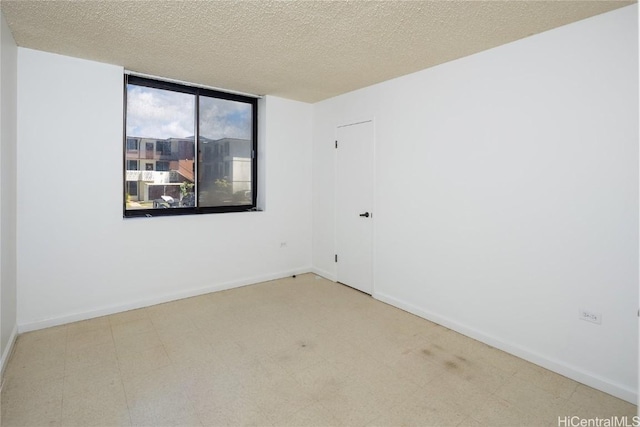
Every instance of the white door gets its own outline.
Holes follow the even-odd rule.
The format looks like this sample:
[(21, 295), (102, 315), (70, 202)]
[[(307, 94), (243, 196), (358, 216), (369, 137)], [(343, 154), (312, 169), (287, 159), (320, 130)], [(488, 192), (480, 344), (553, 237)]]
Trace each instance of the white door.
[(373, 294), (373, 177), (374, 153), (374, 129), (372, 121), (337, 127), (337, 136), (336, 223), (337, 273), (338, 281), (368, 294)]

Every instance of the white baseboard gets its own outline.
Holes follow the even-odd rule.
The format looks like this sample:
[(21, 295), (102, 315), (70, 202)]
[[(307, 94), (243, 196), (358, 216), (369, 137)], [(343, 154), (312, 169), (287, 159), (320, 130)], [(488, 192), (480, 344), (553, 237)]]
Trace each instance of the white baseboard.
[(325, 270), (316, 267), (312, 267), (310, 271), (313, 273), (323, 277), (331, 281), (335, 282), (338, 280), (337, 279), (336, 275)]
[(18, 334), (18, 328), (15, 324), (6, 347), (0, 358), (0, 390), (4, 384), (4, 373), (9, 360), (12, 354), (14, 347)]
[(545, 356), (523, 347), (519, 346), (455, 321), (449, 318), (441, 316), (436, 313), (420, 308), (380, 292), (374, 292), (373, 297), (379, 300), (431, 321), (506, 352), (545, 368), (584, 384), (636, 405), (638, 396), (637, 392), (623, 385), (618, 384), (565, 363)]
[(259, 283), (263, 282), (311, 272), (312, 268), (308, 266), (282, 272), (252, 277), (190, 289), (142, 299), (136, 301), (102, 307), (80, 312), (71, 313), (55, 317), (30, 322), (20, 323), (17, 330), (22, 333), (89, 319), (113, 314), (177, 300), (205, 294)]

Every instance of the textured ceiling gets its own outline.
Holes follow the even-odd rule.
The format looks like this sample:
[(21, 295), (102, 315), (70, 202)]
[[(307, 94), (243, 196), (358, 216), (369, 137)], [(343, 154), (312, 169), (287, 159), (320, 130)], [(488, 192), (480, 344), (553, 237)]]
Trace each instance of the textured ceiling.
[(299, 2), (277, 1), (65, 1), (23, 1), (1, 0), (1, 8), (19, 46), (124, 66), (133, 71), (250, 93), (274, 95), (309, 102), (313, 102), (436, 65), (630, 4), (636, 1), (383, 1), (313, 1)]

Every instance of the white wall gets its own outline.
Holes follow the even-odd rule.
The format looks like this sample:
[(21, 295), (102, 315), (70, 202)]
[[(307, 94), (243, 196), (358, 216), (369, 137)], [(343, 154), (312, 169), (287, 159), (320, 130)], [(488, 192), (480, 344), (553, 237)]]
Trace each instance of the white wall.
[(130, 219), (122, 219), (123, 68), (21, 48), (18, 52), (18, 290), (18, 323), (21, 331), (77, 320), (199, 293), (271, 279), (309, 270), (311, 263), (311, 197), (308, 190), (311, 186), (311, 105), (269, 97), (262, 100), (261, 127), (264, 132), (261, 142), (269, 151), (262, 165), (266, 212)]
[[(634, 403), (637, 395), (638, 324), (636, 314), (638, 305), (638, 36), (637, 4), (423, 71), (321, 102), (314, 106), (313, 263), (316, 271), (334, 278), (334, 126), (374, 117), (376, 128), (376, 183), (374, 296)], [(578, 320), (579, 307), (603, 314), (601, 326)]]
[(16, 294), (16, 147), (17, 53), (17, 47), (3, 15), (0, 12), (0, 243), (0, 373), (3, 370), (16, 335), (17, 302)]

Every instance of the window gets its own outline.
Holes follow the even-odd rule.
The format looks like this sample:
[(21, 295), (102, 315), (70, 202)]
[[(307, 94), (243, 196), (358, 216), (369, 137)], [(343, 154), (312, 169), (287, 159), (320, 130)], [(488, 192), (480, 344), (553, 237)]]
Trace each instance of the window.
[(166, 155), (171, 155), (171, 141), (157, 141), (156, 144), (156, 151), (158, 154), (168, 156)]
[(257, 172), (257, 99), (239, 95), (134, 76), (125, 76), (126, 89), (124, 213), (124, 217), (232, 212), (254, 210), (256, 206)]
[(129, 198), (138, 196), (138, 186), (136, 181), (127, 181), (127, 194)]
[(127, 138), (127, 148), (126, 146), (127, 151), (137, 151), (138, 149), (138, 139), (134, 138)]

